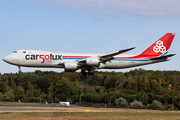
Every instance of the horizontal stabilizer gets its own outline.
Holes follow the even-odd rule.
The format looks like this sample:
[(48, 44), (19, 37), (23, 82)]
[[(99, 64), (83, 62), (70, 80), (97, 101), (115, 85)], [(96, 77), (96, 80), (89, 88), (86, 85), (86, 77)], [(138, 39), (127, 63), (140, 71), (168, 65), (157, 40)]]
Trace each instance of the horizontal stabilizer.
[(150, 59), (151, 60), (159, 60), (163, 59), (174, 56), (175, 55), (177, 54), (170, 54), (168, 55), (163, 56)]

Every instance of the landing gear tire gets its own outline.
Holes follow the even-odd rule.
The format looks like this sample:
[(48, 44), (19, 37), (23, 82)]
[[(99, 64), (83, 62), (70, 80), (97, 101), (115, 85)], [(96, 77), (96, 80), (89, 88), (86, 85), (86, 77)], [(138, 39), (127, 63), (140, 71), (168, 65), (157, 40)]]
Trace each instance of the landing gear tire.
[(23, 73), (20, 69), (18, 72), (18, 74), (22, 74)]
[(93, 75), (92, 76), (94, 75), (94, 71), (92, 70), (88, 70), (88, 72), (87, 74), (86, 70), (81, 70), (81, 74), (82, 73), (84, 77), (88, 74), (89, 75)]
[(92, 75), (93, 76), (94, 75), (94, 71), (88, 71), (88, 75)]
[(86, 70), (82, 70), (81, 72), (83, 75), (84, 77), (88, 74), (84, 71)]
[(18, 74), (22, 74), (23, 72), (21, 70), (20, 66), (18, 66), (19, 69)]

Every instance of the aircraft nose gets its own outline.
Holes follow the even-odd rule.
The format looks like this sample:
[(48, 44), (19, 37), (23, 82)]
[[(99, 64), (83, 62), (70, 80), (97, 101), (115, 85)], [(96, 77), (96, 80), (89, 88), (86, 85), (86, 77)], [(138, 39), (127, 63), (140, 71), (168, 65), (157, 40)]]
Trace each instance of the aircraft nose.
[(3, 62), (4, 61), (8, 63), (11, 61), (11, 57), (9, 56), (7, 56), (3, 58)]

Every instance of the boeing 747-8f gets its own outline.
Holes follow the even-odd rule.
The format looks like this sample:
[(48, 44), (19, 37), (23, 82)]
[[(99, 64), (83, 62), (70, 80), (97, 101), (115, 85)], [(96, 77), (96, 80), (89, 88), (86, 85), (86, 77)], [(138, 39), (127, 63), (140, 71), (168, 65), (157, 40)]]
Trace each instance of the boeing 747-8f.
[(74, 53), (56, 53), (43, 51), (35, 50), (17, 50), (15, 51), (11, 54), (3, 58), (4, 61), (10, 64), (15, 65), (19, 67), (19, 72), (21, 72), (20, 68), (21, 66), (26, 67), (33, 67), (54, 68), (64, 68), (65, 72), (74, 72), (79, 69), (81, 69), (81, 72), (85, 77), (88, 72), (89, 75), (93, 75), (95, 69), (117, 69), (128, 68), (138, 66), (155, 63), (167, 61), (171, 59), (171, 57), (175, 55), (176, 54), (171, 54), (167, 55), (169, 49), (174, 38), (175, 34), (176, 33), (167, 33), (148, 48), (145, 51), (138, 55), (126, 57), (122, 55), (118, 55), (124, 53), (133, 49), (135, 48), (131, 48), (118, 51), (113, 53), (107, 54), (96, 54)]

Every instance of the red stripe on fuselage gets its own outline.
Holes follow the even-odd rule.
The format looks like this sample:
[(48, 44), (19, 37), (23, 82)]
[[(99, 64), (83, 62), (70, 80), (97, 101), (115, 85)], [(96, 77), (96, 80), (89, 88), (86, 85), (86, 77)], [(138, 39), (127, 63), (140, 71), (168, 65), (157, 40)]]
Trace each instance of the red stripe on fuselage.
[[(146, 60), (157, 57), (159, 56), (151, 56), (147, 55), (149, 56), (141, 55), (136, 55), (138, 56), (126, 57), (113, 57), (116, 59), (139, 59)], [(89, 58), (92, 56), (63, 56), (63, 58)]]
[[(138, 56), (126, 57), (113, 57), (116, 59), (140, 59), (144, 60), (157, 57), (158, 56), (148, 56), (136, 55)], [(63, 56), (63, 58), (89, 58), (92, 56)]]
[(63, 58), (88, 58), (92, 56), (90, 56), (63, 56)]

